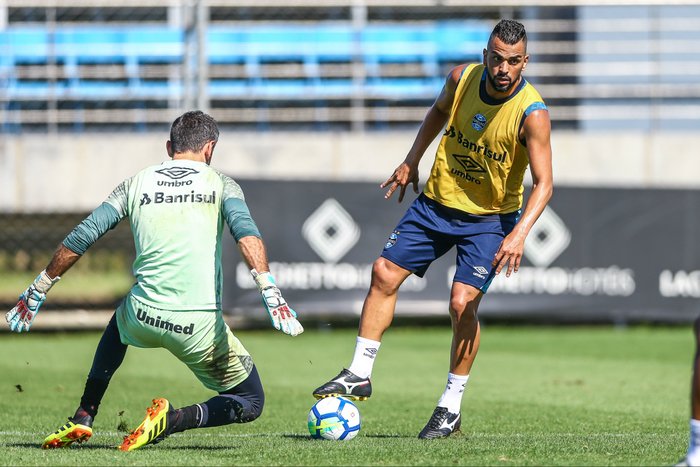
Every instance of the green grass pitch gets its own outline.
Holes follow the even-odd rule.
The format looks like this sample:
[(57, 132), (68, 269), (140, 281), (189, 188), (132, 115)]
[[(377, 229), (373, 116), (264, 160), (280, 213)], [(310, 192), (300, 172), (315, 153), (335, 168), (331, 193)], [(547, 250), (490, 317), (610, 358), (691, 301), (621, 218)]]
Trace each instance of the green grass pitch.
[(364, 422), (358, 438), (345, 442), (311, 440), (306, 429), (306, 416), (314, 400), (309, 392), (349, 363), (354, 345), (355, 329), (311, 329), (294, 339), (273, 330), (238, 332), (239, 337), (253, 355), (261, 375), (267, 398), (263, 416), (251, 424), (188, 431), (129, 454), (114, 449), (124, 435), (118, 425), (137, 426), (153, 396), (168, 397), (176, 407), (202, 401), (214, 394), (202, 387), (183, 365), (164, 350), (129, 349), (124, 364), (112, 381), (94, 426), (95, 434), (88, 443), (69, 449), (44, 451), (39, 448), (44, 436), (62, 424), (75, 409), (99, 337), (99, 333), (0, 335), (0, 413), (3, 421), (0, 438), (0, 465), (519, 465), (671, 465), (681, 457), (686, 449), (689, 405), (689, 386), (693, 345), (690, 327), (635, 327), (620, 329), (605, 327), (482, 327), (482, 345), (462, 404), (462, 432), (448, 439), (424, 442), (415, 438), (433, 409), (445, 385), (450, 337), (447, 326), (422, 328), (394, 327), (386, 333), (375, 367), (372, 399), (358, 404)]

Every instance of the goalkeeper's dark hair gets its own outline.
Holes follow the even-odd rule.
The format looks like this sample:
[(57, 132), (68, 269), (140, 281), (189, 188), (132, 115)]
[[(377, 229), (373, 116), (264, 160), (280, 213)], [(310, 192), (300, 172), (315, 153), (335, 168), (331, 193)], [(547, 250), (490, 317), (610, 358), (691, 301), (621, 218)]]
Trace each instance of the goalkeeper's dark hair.
[(521, 40), (524, 41), (525, 48), (527, 49), (527, 36), (524, 25), (514, 20), (502, 19), (497, 24), (490, 35), (489, 42), (495, 37), (496, 37), (507, 45), (514, 45), (520, 42)]
[(219, 133), (217, 122), (210, 116), (201, 111), (189, 111), (179, 117), (173, 122), (170, 132), (170, 139), (172, 151), (176, 153), (190, 152), (198, 152), (210, 141), (218, 141)]

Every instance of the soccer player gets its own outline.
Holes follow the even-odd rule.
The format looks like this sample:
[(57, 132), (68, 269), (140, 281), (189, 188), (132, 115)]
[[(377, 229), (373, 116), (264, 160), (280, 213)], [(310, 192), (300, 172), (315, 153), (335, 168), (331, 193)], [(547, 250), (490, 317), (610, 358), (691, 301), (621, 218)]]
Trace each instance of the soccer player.
[(691, 408), (690, 429), (689, 444), (686, 455), (676, 466), (700, 466), (700, 317), (694, 321), (694, 333), (696, 345), (693, 367), (693, 373), (691, 383)]
[(274, 327), (293, 337), (304, 331), (294, 312), (283, 298), (269, 270), (265, 248), (238, 183), (209, 166), (219, 135), (218, 125), (212, 117), (199, 111), (191, 111), (177, 118), (172, 125), (166, 147), (171, 160), (144, 169), (118, 186), (111, 195), (66, 237), (45, 269), (20, 297), (19, 303), (5, 316), (13, 332), (28, 331), (49, 290), (97, 239), (128, 216), (134, 238), (136, 255), (133, 267), (136, 282), (110, 320), (99, 343), (78, 409), (68, 422), (44, 440), (43, 448), (59, 448), (91, 438), (93, 422), (110, 380), (121, 364), (129, 345), (145, 348), (163, 347), (188, 366), (204, 386), (219, 393), (205, 402), (175, 409), (166, 398), (155, 398), (142, 423), (126, 437), (119, 448), (128, 451), (159, 442), (171, 434), (190, 429), (251, 422), (261, 415), (264, 402), (263, 388), (253, 359), (223, 320), (221, 300), (222, 291), (221, 238), (224, 222), (228, 225), (244, 260), (250, 268)]
[[(460, 428), (461, 399), (479, 346), (480, 334), (477, 309), (494, 276), (504, 270), (506, 277), (518, 271), (528, 233), (548, 203), (553, 191), (549, 115), (540, 95), (521, 75), (528, 62), (526, 32), (522, 24), (511, 20), (501, 20), (492, 31), (481, 64), (463, 64), (451, 70), (439, 95), (427, 114), (405, 159), (381, 187), (389, 187), (385, 195), (388, 200), (398, 188), (400, 203), (409, 184), (418, 192), (418, 164), (429, 144), (444, 129), (429, 179), (423, 191), (411, 205), (387, 241), (379, 259), (373, 265), (371, 283), (362, 311), (353, 359), (347, 369), (312, 392), (315, 397), (342, 396), (364, 401), (372, 394), (370, 378), (382, 336), (392, 322), (399, 287), (411, 273), (422, 277), (432, 262), (456, 245), (456, 267), (449, 302), (453, 334), (446, 387), (430, 419), (418, 436), (423, 439), (443, 438)], [(527, 204), (523, 211), (523, 179), (529, 163), (533, 185)]]

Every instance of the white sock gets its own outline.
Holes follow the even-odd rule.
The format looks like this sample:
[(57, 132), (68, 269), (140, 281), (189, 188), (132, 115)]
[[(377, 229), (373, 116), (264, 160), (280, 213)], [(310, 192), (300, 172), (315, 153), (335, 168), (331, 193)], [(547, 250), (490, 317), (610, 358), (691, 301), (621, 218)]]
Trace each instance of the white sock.
[(687, 453), (687, 460), (689, 465), (700, 465), (700, 420), (690, 419), (690, 436), (689, 445)]
[(348, 368), (349, 371), (362, 378), (369, 378), (372, 372), (374, 361), (379, 349), (381, 342), (357, 336), (355, 350), (352, 362)]
[(456, 375), (452, 373), (448, 373), (447, 385), (443, 394), (438, 402), (437, 406), (447, 408), (450, 413), (460, 413), (463, 394), (470, 375)]

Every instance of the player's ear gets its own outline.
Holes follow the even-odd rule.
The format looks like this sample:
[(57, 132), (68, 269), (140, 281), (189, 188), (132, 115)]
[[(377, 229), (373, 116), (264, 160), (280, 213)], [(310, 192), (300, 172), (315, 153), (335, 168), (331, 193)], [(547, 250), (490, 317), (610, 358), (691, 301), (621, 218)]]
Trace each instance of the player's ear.
[(483, 51), (483, 65), (486, 66), (487, 66), (487, 48), (484, 48)]
[(526, 70), (525, 69), (529, 61), (529, 55), (526, 54), (524, 57), (523, 62), (523, 66), (522, 70)]
[(166, 150), (170, 158), (171, 156), (171, 159), (174, 155), (174, 153), (172, 149), (172, 144), (170, 140), (169, 139), (166, 143)]
[(213, 156), (215, 146), (216, 146), (217, 141), (210, 141), (205, 145), (204, 150), (204, 152), (206, 163), (209, 164)]

